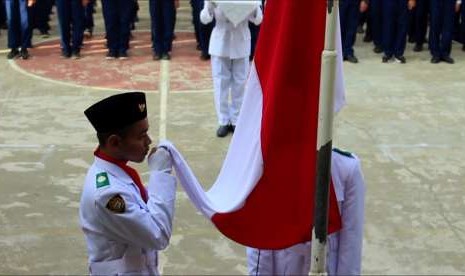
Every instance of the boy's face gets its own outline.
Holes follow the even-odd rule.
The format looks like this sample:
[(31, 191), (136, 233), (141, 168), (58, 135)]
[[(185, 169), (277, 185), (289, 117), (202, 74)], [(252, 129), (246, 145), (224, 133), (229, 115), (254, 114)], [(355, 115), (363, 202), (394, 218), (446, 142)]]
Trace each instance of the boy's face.
[(121, 139), (121, 143), (119, 148), (120, 152), (124, 157), (124, 159), (134, 162), (140, 163), (144, 160), (149, 151), (151, 142), (152, 142), (148, 134), (149, 125), (146, 117), (144, 120), (141, 120), (133, 124), (128, 131), (124, 138)]

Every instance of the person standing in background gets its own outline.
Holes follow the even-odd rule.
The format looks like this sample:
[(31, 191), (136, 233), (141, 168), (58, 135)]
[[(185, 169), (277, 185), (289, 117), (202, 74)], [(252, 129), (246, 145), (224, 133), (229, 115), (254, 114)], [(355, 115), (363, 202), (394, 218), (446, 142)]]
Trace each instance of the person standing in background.
[(426, 35), (428, 27), (428, 23), (430, 0), (417, 0), (416, 6), (414, 10), (414, 30), (413, 32), (415, 45), (413, 51), (418, 52), (423, 51), (423, 44), (426, 43)]
[(382, 0), (370, 0), (369, 7), (372, 29), (372, 37), (374, 46), (373, 51), (374, 53), (379, 54), (383, 52), (383, 46), (382, 48), (383, 40), (383, 29), (382, 4)]
[[(251, 44), (251, 37), (248, 25), (249, 21), (257, 25), (261, 24), (263, 17), (262, 11), (259, 3), (250, 15), (236, 26), (231, 22), (228, 19), (217, 5), (210, 1), (205, 1), (205, 5), (200, 15), (200, 19), (203, 24), (209, 24), (215, 19), (216, 23), (211, 36), (209, 47), (209, 52), (211, 59), (215, 106), (219, 125), (216, 134), (219, 137), (225, 137), (230, 132), (234, 132), (242, 101), (246, 79), (249, 71), (249, 60)], [(231, 103), (229, 103), (229, 98), (231, 94)]]
[(50, 35), (49, 31), (51, 30), (49, 22), (50, 20), (50, 13), (51, 13), (54, 2), (53, 0), (39, 0), (41, 1), (37, 1), (36, 5), (34, 6), (33, 27), (38, 29), (43, 39), (44, 38), (48, 38)]
[(93, 15), (95, 12), (95, 10), (96, 0), (90, 0), (88, 4), (85, 6), (84, 13), (84, 30), (87, 30), (90, 38), (91, 37), (93, 36), (94, 24), (94, 19)]
[(171, 53), (174, 31), (175, 21), (175, 13), (176, 9), (179, 5), (179, 0), (149, 0), (149, 5), (151, 21), (152, 46), (153, 52), (153, 60), (158, 60), (162, 59), (167, 60), (171, 59), (170, 51)]
[(210, 41), (211, 33), (216, 22), (213, 21), (207, 24), (202, 24), (200, 21), (200, 15), (201, 11), (204, 7), (204, 0), (191, 0), (192, 12), (193, 22), (195, 33), (197, 44), (197, 49), (201, 52), (200, 57), (201, 60), (209, 60), (210, 56), (208, 52), (209, 43)]
[(85, 13), (85, 7), (89, 4), (89, 0), (56, 0), (56, 5), (57, 9), (61, 41), (62, 57), (67, 58), (71, 57), (74, 59), (80, 59), (80, 51), (82, 46), (83, 40)]
[(416, 1), (414, 0), (382, 0), (383, 20), (383, 45), (384, 55), (382, 58), (382, 63), (387, 63), (394, 57), (396, 61), (405, 64), (406, 60), (404, 53), (407, 41), (408, 23), (408, 16), (409, 10), (411, 10), (415, 7)]
[(354, 46), (356, 38), (357, 27), (358, 25), (360, 12), (365, 12), (368, 8), (368, 0), (347, 0), (343, 1), (339, 1), (340, 17), (341, 36), (343, 52), (343, 60), (352, 63), (358, 63), (358, 60), (354, 53)]
[(31, 18), (33, 4), (34, 5), (37, 0), (5, 0), (5, 5), (7, 17), (8, 31), (8, 47), (10, 51), (7, 56), (8, 59), (13, 59), (19, 57), (25, 60), (30, 57), (28, 49), (32, 47), (32, 16)]
[(460, 8), (461, 0), (430, 0), (430, 15), (431, 13), (430, 28), (429, 45), (431, 56), (431, 63), (436, 64), (443, 61), (449, 64), (453, 64), (454, 60), (451, 56), (452, 38), (454, 22), (454, 14)]
[(134, 1), (132, 0), (102, 0), (102, 10), (104, 19), (108, 52), (107, 51), (106, 59), (114, 59), (118, 58), (123, 59), (127, 59), (128, 55), (130, 32), (130, 25), (132, 17)]

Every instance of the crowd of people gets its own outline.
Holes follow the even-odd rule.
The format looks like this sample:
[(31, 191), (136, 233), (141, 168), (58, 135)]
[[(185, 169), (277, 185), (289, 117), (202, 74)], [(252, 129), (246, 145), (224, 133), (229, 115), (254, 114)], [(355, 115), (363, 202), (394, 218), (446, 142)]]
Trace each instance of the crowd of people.
[[(465, 9), (460, 0), (344, 0), (339, 2), (342, 41), (344, 61), (355, 63), (359, 62), (354, 50), (354, 46), (357, 32), (365, 32), (364, 42), (373, 43), (373, 51), (378, 54), (382, 54), (381, 61), (385, 63), (394, 61), (406, 64), (405, 51), (407, 42), (414, 43), (414, 52), (422, 52), (427, 42), (431, 57), (431, 63), (444, 62), (454, 64), (451, 51), (452, 40), (464, 44), (461, 50), (465, 51)], [(0, 0), (0, 28), (8, 28), (8, 59), (20, 57), (26, 60), (29, 56), (28, 48), (31, 47), (32, 30), (37, 29), (44, 38), (50, 35), (50, 15), (53, 11), (52, 7), (56, 4), (56, 9), (61, 40), (62, 56), (66, 58), (79, 58), (85, 30), (92, 36), (94, 26), (93, 17), (97, 0)], [(137, 0), (101, 0), (107, 43), (107, 59), (128, 59), (130, 32), (134, 28), (139, 8)], [(149, 11), (151, 22), (153, 60), (170, 59), (176, 19), (176, 11), (179, 6), (179, 0), (149, 0)], [(197, 45), (202, 60), (210, 60), (209, 43), (215, 20), (203, 24), (200, 19), (200, 14), (204, 6), (205, 0), (190, 0), (192, 11), (192, 17)], [(253, 57), (259, 27), (250, 22), (251, 42), (250, 58)]]
[(420, 52), (424, 50), (424, 46), (427, 42), (431, 57), (431, 63), (436, 64), (440, 62), (445, 62), (451, 64), (455, 62), (451, 55), (452, 41), (455, 40), (463, 44), (462, 48), (465, 52), (465, 9), (460, 0), (346, 0), (340, 2), (341, 25), (344, 56), (344, 60), (354, 63), (358, 62), (353, 49), (356, 33), (365, 33), (363, 40), (369, 43), (373, 42), (373, 51), (378, 54), (383, 54), (381, 59), (383, 63), (394, 61), (406, 64), (405, 51), (407, 42), (414, 43), (413, 52)]
[[(94, 15), (96, 11), (96, 5), (100, 2), (104, 23), (107, 50), (106, 59), (127, 59), (130, 46), (131, 30), (133, 30), (138, 19), (139, 4), (137, 0), (103, 0), (99, 2), (95, 0), (0, 0), (0, 28), (8, 30), (8, 47), (10, 51), (7, 56), (8, 60), (17, 58), (28, 59), (30, 55), (28, 49), (32, 47), (32, 41), (33, 30), (37, 29), (42, 38), (49, 38), (51, 29), (50, 24), (51, 16), (54, 12), (53, 6), (56, 7), (58, 30), (61, 41), (61, 54), (63, 58), (70, 58), (77, 59), (81, 57), (81, 50), (85, 33), (92, 37), (94, 29)], [(151, 25), (153, 60), (167, 60), (171, 59), (172, 42), (175, 37), (174, 32), (176, 20), (176, 12), (179, 5), (179, 0), (149, 0), (149, 10)], [(192, 11), (192, 17), (197, 43), (197, 50), (201, 51), (200, 58), (204, 60), (210, 60), (209, 47), (210, 37), (216, 20), (205, 24), (200, 23), (200, 13), (204, 6), (204, 0), (190, 0)], [(252, 54), (258, 35), (258, 27), (251, 26), (252, 43)]]

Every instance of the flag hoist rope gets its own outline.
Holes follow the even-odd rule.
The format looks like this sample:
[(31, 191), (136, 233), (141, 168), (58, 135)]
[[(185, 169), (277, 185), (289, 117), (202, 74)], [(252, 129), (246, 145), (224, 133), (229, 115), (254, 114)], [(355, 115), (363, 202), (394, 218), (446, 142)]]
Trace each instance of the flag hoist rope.
[(325, 40), (325, 46), (322, 55), (319, 106), (317, 148), (318, 152), (317, 156), (317, 160), (314, 221), (312, 232), (311, 269), (310, 271), (311, 275), (326, 275), (326, 254), (329, 196), (329, 190), (331, 171), (332, 130), (333, 126), (335, 78), (336, 78), (336, 63), (337, 59), (336, 42), (337, 19), (339, 2), (338, 0), (327, 0), (327, 7), (326, 25)]

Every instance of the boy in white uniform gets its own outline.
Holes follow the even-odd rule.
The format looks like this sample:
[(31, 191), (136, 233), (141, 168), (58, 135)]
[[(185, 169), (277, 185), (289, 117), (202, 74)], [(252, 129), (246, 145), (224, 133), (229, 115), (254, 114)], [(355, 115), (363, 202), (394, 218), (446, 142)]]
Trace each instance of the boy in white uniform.
[[(248, 20), (257, 26), (261, 23), (263, 16), (259, 3), (248, 18), (241, 22), (236, 26), (226, 18), (220, 8), (210, 1), (206, 0), (203, 9), (200, 14), (200, 20), (204, 25), (212, 22), (215, 18), (216, 24), (210, 37), (209, 52), (211, 56), (212, 74), (214, 85), (215, 108), (217, 113), (219, 127), (216, 133), (218, 137), (224, 137), (230, 132), (234, 131), (242, 102), (245, 84), (249, 68), (249, 57), (251, 49), (251, 36), (248, 25)], [(231, 103), (229, 103), (229, 97), (231, 94)]]
[(129, 161), (141, 163), (149, 152), (151, 141), (149, 137), (145, 93), (133, 92), (111, 96), (89, 107), (84, 113), (97, 131), (99, 146), (94, 153), (95, 159), (86, 176), (80, 203), (80, 222), (86, 238), (89, 257), (89, 272), (93, 275), (119, 275), (123, 274), (142, 275), (158, 275), (158, 262), (157, 251), (166, 248), (171, 237), (176, 187), (176, 179), (170, 174), (172, 161), (168, 152), (162, 148), (152, 150), (149, 155), (150, 181), (146, 191), (137, 172), (126, 164)]
[[(332, 234), (328, 236), (327, 245), (328, 250), (327, 257), (327, 273), (330, 275), (361, 275), (361, 260), (363, 233), (365, 185), (360, 165), (360, 161), (356, 155), (335, 149), (332, 151), (331, 173), (342, 221), (342, 229), (338, 232)], [(263, 250), (251, 248), (247, 248), (248, 271), (250, 275), (309, 275), (311, 256), (311, 242), (296, 245), (282, 250)]]

